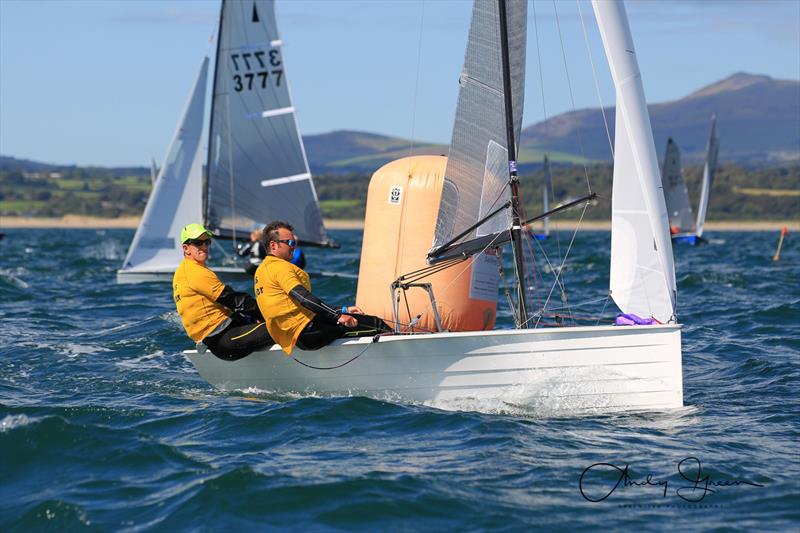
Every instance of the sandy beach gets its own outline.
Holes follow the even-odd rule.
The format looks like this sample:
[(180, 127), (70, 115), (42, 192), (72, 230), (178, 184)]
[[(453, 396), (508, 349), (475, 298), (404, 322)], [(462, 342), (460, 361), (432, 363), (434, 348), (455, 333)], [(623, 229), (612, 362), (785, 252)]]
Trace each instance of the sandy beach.
[[(140, 217), (101, 218), (75, 215), (68, 215), (60, 218), (49, 218), (0, 216), (0, 229), (7, 228), (125, 228), (135, 229), (138, 225)], [(790, 231), (800, 231), (800, 220), (784, 221), (708, 221), (705, 228), (709, 231), (779, 231), (785, 224)], [(325, 219), (325, 224), (328, 229), (363, 229), (363, 220)], [(610, 221), (583, 221), (580, 226), (581, 230), (592, 231), (610, 230)], [(575, 228), (575, 222), (561, 221), (550, 225), (554, 230), (571, 230)]]

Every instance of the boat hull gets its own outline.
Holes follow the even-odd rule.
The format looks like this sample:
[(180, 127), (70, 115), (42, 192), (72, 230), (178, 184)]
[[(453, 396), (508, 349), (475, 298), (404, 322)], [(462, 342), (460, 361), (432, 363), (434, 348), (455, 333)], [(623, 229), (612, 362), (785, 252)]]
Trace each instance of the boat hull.
[[(145, 283), (171, 283), (177, 266), (176, 264), (175, 268), (164, 270), (117, 270), (117, 283), (122, 284)], [(248, 274), (242, 267), (215, 267), (214, 265), (213, 270), (221, 280), (230, 282), (233, 281), (252, 280), (252, 274)]]
[[(224, 390), (255, 390), (272, 393), (331, 396), (357, 395), (392, 401), (429, 404), (441, 407), (469, 408), (470, 402), (499, 402), (548, 412), (641, 410), (677, 408), (683, 406), (681, 331), (677, 324), (627, 327), (606, 326), (452, 333), (381, 337), (378, 343), (369, 338), (337, 341), (317, 351), (293, 350), (293, 357), (287, 357), (277, 346), (234, 362), (221, 361), (210, 353), (184, 352), (202, 377), (217, 388)], [(325, 370), (308, 368), (298, 361)]]
[(694, 234), (678, 234), (672, 236), (672, 242), (678, 244), (682, 244), (694, 246), (702, 244), (705, 242), (702, 238)]

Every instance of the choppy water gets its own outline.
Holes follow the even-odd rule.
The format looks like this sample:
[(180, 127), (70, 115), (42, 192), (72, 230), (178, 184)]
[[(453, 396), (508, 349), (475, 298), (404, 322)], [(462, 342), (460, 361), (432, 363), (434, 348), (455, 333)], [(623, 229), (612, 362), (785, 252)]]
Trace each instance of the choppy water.
[[(503, 530), (600, 528), (785, 530), (800, 528), (800, 244), (791, 236), (778, 263), (770, 261), (778, 235), (759, 233), (716, 233), (709, 246), (676, 248), (680, 318), (686, 324), (683, 336), (685, 408), (672, 412), (559, 417), (474, 405), (475, 411), (450, 411), (428, 406), (401, 405), (360, 398), (280, 398), (219, 393), (204, 382), (180, 353), (190, 345), (181, 328), (166, 284), (116, 285), (114, 276), (133, 233), (128, 230), (11, 230), (0, 244), (0, 530), (231, 530), (237, 529), (342, 530)], [(573, 304), (603, 298), (607, 281), (608, 234), (581, 233), (564, 272)], [(332, 232), (345, 246), (322, 260), (317, 250), (306, 250), (311, 265), (324, 263), (326, 270), (357, 272), (360, 232)], [(314, 279), (314, 291), (334, 301), (353, 299), (354, 280)], [(605, 500), (594, 503), (620, 479), (620, 472), (596, 462), (629, 468), (629, 479), (645, 485), (620, 484)]]

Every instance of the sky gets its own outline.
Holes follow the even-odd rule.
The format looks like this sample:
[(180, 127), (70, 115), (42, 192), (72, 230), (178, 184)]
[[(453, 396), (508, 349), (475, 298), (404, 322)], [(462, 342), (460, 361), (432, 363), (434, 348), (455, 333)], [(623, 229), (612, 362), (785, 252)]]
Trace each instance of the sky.
[[(213, 55), (219, 0), (0, 0), (0, 154), (50, 163), (109, 166), (148, 166), (150, 159), (163, 160), (204, 55)], [(277, 0), (276, 7), (288, 80), (301, 132), (305, 135), (341, 130), (356, 130), (449, 144), (472, 4), (466, 0)], [(672, 101), (739, 71), (778, 78), (800, 80), (800, 0), (629, 0), (626, 4), (648, 103)], [(584, 0), (528, 1), (527, 77), (523, 125), (527, 126), (568, 110), (614, 104), (614, 92), (590, 3)]]

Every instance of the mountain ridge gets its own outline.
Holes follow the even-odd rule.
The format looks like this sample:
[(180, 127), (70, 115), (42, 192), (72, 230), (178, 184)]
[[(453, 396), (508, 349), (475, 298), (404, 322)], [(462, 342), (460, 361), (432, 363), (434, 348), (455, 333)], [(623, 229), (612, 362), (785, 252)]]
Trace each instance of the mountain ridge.
[[(676, 100), (650, 104), (649, 109), (658, 155), (662, 156), (668, 138), (673, 138), (680, 148), (685, 162), (696, 163), (704, 159), (711, 115), (716, 114), (721, 143), (719, 158), (721, 162), (756, 166), (800, 161), (800, 81), (775, 79), (768, 76), (737, 72), (723, 79), (700, 88)], [(602, 114), (605, 113), (611, 140), (614, 134), (614, 106), (602, 110), (598, 108), (585, 108), (560, 114), (524, 128), (520, 138), (519, 160), (521, 165), (537, 165), (546, 153), (554, 163), (582, 163), (611, 160), (611, 152)], [(389, 161), (410, 155), (432, 155), (447, 154), (448, 145), (413, 140), (357, 130), (335, 130), (330, 132), (303, 136), (312, 174), (371, 173)], [(36, 172), (75, 168), (77, 166), (44, 163), (0, 155), (0, 170), (17, 170)], [(116, 167), (135, 175), (148, 175), (150, 170), (146, 166), (138, 167)], [(81, 167), (99, 171), (104, 167)]]

